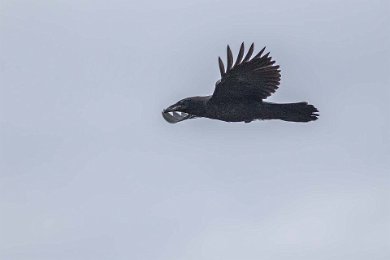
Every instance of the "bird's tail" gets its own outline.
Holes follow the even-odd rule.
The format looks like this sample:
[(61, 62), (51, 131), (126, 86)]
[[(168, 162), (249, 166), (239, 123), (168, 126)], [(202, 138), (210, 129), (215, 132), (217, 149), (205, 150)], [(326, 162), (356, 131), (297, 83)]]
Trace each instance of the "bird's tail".
[(318, 114), (319, 111), (314, 106), (309, 104), (306, 102), (300, 102), (298, 103), (275, 104), (272, 104), (272, 108), (274, 119), (280, 119), (285, 121), (296, 122), (307, 122), (315, 120), (317, 120), (319, 115)]

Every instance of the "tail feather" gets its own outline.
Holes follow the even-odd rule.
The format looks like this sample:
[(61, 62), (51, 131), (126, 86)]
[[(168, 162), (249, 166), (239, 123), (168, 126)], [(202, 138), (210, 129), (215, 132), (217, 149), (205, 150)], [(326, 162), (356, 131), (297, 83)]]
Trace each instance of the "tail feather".
[(285, 121), (296, 122), (307, 122), (317, 120), (319, 115), (318, 113), (319, 111), (314, 106), (309, 104), (306, 102), (301, 102), (297, 103), (277, 104), (274, 104), (274, 110), (276, 119), (280, 119)]

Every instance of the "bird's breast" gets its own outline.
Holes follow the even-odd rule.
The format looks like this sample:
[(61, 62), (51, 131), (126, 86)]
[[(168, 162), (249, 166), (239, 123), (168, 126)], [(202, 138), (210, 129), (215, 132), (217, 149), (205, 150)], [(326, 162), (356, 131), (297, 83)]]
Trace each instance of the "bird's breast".
[(229, 122), (238, 122), (251, 120), (255, 119), (258, 110), (259, 104), (253, 103), (225, 103), (223, 104), (210, 104), (207, 108), (207, 117), (214, 119), (217, 119)]

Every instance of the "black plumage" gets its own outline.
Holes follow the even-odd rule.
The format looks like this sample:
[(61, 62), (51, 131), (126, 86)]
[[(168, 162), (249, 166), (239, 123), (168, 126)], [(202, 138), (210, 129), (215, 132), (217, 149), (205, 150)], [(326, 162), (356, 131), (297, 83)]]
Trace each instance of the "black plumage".
[(275, 61), (269, 56), (269, 52), (264, 55), (265, 47), (251, 59), (254, 49), (254, 44), (251, 45), (248, 51), (244, 58), (244, 43), (242, 43), (235, 63), (233, 64), (233, 55), (229, 46), (227, 46), (227, 63), (226, 70), (223, 62), (219, 56), (218, 60), (221, 77), (221, 79), (217, 81), (214, 92), (211, 96), (195, 97), (186, 98), (163, 110), (162, 114), (165, 120), (171, 123), (176, 123), (188, 119), (202, 117), (221, 120), (228, 122), (250, 122), (257, 119), (263, 120), (268, 119), (277, 119), (294, 122), (308, 122), (318, 119), (318, 110), (312, 105), (305, 102), (280, 104), (267, 102), (262, 101), (277, 90), (280, 83), (280, 72), (279, 65), (275, 65)]

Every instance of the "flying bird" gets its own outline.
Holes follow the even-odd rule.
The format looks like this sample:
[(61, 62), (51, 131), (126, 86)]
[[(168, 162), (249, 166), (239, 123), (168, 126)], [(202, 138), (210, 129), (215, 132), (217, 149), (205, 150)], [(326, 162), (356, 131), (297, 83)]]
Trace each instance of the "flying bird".
[(309, 122), (317, 119), (319, 115), (316, 108), (306, 102), (290, 103), (281, 104), (262, 101), (277, 90), (280, 83), (281, 76), (279, 67), (268, 53), (263, 55), (265, 46), (259, 53), (252, 57), (254, 46), (253, 42), (244, 58), (244, 43), (242, 43), (237, 57), (235, 63), (233, 60), (233, 54), (228, 44), (227, 49), (227, 61), (226, 70), (223, 62), (219, 56), (218, 60), (221, 79), (216, 82), (214, 93), (209, 96), (203, 96), (191, 97), (183, 99), (163, 110), (162, 115), (165, 120), (170, 123), (177, 123), (189, 119), (199, 118), (201, 117), (220, 120), (228, 122), (243, 122), (247, 123), (258, 120), (278, 119), (293, 122)]

